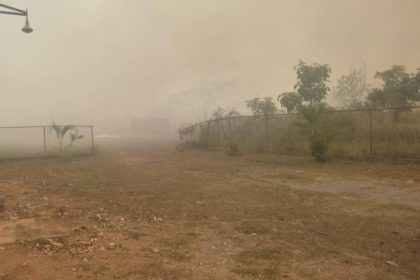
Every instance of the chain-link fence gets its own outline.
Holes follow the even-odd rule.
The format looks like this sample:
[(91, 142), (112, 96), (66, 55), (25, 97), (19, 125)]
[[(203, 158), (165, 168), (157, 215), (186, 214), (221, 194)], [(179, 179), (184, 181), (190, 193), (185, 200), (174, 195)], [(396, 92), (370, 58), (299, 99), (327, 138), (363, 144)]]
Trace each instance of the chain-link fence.
[(51, 126), (12, 126), (10, 127), (0, 127), (0, 159), (22, 158), (37, 157), (49, 157), (72, 154), (73, 155), (87, 155), (94, 152), (94, 141), (93, 126), (74, 126), (81, 138), (71, 143), (70, 138), (70, 133), (66, 133), (62, 140), (61, 149), (58, 137), (56, 135)]
[[(420, 158), (420, 107), (404, 108), (399, 108), (363, 110), (331, 111), (323, 113), (322, 125), (331, 136), (331, 141), (329, 145), (329, 155), (334, 156), (367, 157), (391, 157)], [(184, 130), (182, 137), (186, 145), (212, 149), (221, 149), (233, 140), (243, 152), (266, 152), (300, 154), (309, 154), (310, 145), (308, 131), (305, 127), (305, 119), (299, 114), (278, 114), (268, 117), (244, 116), (216, 119), (196, 124)]]

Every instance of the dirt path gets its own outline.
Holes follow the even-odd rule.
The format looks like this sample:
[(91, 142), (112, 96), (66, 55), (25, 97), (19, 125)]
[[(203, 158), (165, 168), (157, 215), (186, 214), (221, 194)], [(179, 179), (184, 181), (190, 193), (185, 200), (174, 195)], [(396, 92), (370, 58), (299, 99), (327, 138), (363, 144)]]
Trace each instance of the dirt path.
[[(352, 199), (367, 200), (383, 204), (393, 204), (407, 206), (420, 207), (420, 183), (408, 178), (405, 180), (395, 180), (385, 179), (381, 180), (369, 178), (362, 176), (356, 176), (353, 178), (348, 178), (348, 176), (329, 175), (324, 173), (313, 173), (309, 171), (297, 170), (282, 170), (288, 173), (285, 179), (266, 179), (267, 182), (277, 185), (286, 185), (295, 189), (336, 194), (346, 198)], [(288, 179), (293, 173), (298, 179)], [(261, 180), (257, 175), (256, 180)]]

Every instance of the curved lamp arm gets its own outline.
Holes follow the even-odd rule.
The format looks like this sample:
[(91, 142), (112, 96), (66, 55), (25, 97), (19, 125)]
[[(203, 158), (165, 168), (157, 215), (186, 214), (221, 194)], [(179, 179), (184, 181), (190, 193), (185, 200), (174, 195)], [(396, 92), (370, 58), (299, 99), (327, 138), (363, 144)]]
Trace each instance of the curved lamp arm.
[(8, 11), (6, 11), (0, 10), (0, 14), (6, 14), (11, 15), (24, 16), (26, 17), (26, 21), (25, 25), (22, 29), (23, 32), (27, 33), (31, 33), (33, 30), (30, 26), (28, 18), (28, 12), (24, 10), (18, 9), (7, 5), (1, 4), (0, 3), (0, 7), (2, 7), (6, 9), (8, 9)]

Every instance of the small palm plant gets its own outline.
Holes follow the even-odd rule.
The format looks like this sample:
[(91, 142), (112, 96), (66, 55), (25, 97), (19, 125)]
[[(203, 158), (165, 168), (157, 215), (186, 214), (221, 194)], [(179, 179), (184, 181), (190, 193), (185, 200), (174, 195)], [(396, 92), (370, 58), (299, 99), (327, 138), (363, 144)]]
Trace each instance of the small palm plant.
[(75, 141), (82, 139), (84, 136), (85, 135), (79, 134), (79, 133), (77, 129), (78, 128), (73, 128), (71, 132), (70, 133), (70, 142), (69, 149), (71, 150)]
[(65, 137), (69, 132), (70, 136), (70, 142), (69, 149), (73, 148), (73, 144), (75, 141), (83, 138), (83, 135), (80, 135), (76, 127), (72, 125), (64, 125), (64, 126), (56, 124), (57, 123), (53, 122), (50, 128), (50, 133), (54, 132), (57, 139), (59, 143), (59, 148), (60, 152), (63, 152), (63, 141)]

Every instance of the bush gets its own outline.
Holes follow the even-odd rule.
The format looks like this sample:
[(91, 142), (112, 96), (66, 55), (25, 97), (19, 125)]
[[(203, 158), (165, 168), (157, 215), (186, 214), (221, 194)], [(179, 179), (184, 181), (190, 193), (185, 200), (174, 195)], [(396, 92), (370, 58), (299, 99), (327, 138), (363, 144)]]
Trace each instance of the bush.
[(232, 156), (236, 156), (240, 154), (240, 142), (238, 138), (236, 137), (228, 137), (224, 142), (224, 150), (227, 155)]
[(304, 121), (297, 124), (305, 129), (308, 134), (309, 138), (311, 154), (317, 162), (325, 162), (329, 146), (333, 138), (333, 134), (327, 127), (325, 124), (325, 113), (327, 109), (327, 104), (320, 102), (316, 102), (305, 105), (301, 105), (297, 108), (299, 112), (303, 118)]
[(310, 144), (311, 154), (317, 162), (326, 162), (327, 158), (327, 155), (330, 141), (331, 141), (328, 136), (327, 138), (326, 135), (324, 135), (316, 133), (317, 134), (312, 135), (310, 140)]

